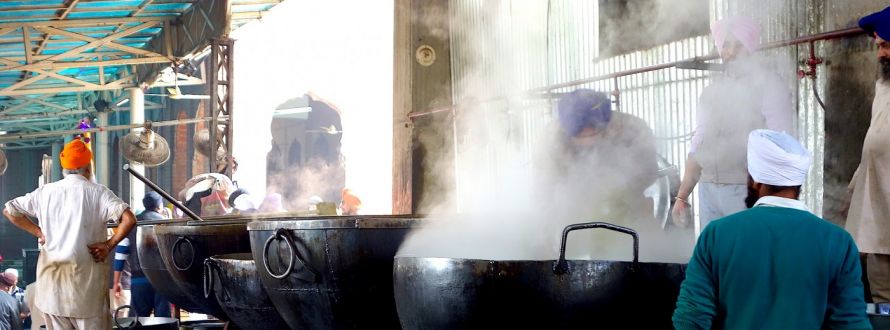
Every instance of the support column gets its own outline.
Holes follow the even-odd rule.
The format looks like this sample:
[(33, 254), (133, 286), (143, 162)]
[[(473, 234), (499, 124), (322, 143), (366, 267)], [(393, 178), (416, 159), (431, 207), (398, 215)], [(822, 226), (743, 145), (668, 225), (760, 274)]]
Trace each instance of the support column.
[(413, 184), (412, 178), (413, 174), (412, 161), (413, 123), (408, 119), (408, 115), (412, 110), (412, 82), (414, 55), (414, 50), (412, 41), (412, 0), (395, 0), (395, 21), (394, 60), (393, 113), (393, 152), (392, 169), (393, 173), (392, 204), (392, 214), (411, 214), (413, 210), (412, 188)]
[[(211, 40), (211, 50), (208, 79), (210, 99), (209, 103), (212, 120), (210, 124), (210, 141), (216, 141), (217, 144), (211, 144), (211, 146), (224, 146), (226, 153), (225, 164), (216, 164), (215, 149), (211, 149), (211, 154), (209, 158), (210, 170), (217, 173), (220, 168), (226, 167), (224, 174), (233, 179), (234, 160), (232, 156), (233, 140), (233, 75), (234, 71), (233, 62), (233, 54), (234, 40), (225, 38)], [(226, 121), (221, 124), (219, 120), (219, 116), (227, 116)], [(222, 136), (218, 136), (218, 129), (222, 129)]]
[[(130, 124), (140, 124), (144, 122), (144, 93), (139, 87), (129, 89), (130, 93)], [(134, 208), (141, 205), (141, 201), (145, 193), (145, 186), (141, 181), (131, 178), (129, 181), (129, 205)], [(144, 166), (130, 161), (130, 167), (140, 174), (145, 174)], [(131, 129), (131, 132), (140, 132), (144, 129), (140, 127)]]
[(51, 172), (50, 182), (54, 182), (60, 180), (62, 177), (62, 170), (60, 164), (60, 154), (63, 148), (63, 143), (62, 140), (52, 143), (52, 157)]
[[(109, 169), (110, 161), (110, 154), (109, 154), (111, 142), (109, 139), (110, 134), (106, 131), (97, 132), (96, 147), (96, 173), (98, 182), (103, 185), (108, 186), (110, 183)], [(100, 112), (97, 117), (98, 125), (105, 126), (109, 126), (108, 117), (108, 112)]]
[[(410, 72), (411, 76), (410, 84), (411, 110), (428, 109), (453, 105), (452, 92), (450, 33), (441, 34), (441, 31), (451, 31), (449, 19), (441, 19), (442, 15), (449, 12), (449, 0), (415, 0), (411, 2), (410, 15), (412, 23), (410, 53), (415, 54), (421, 47), (435, 52), (435, 60), (431, 63), (422, 64), (412, 55)], [(455, 147), (455, 125), (453, 116), (442, 114), (414, 119), (411, 129), (410, 155), (411, 167), (411, 194), (412, 212), (417, 213), (429, 212), (431, 207), (441, 205), (440, 192), (454, 190), (457, 185), (454, 167), (429, 168), (426, 164), (433, 164), (445, 159), (454, 159)], [(446, 207), (456, 209), (458, 204), (452, 204)], [(394, 141), (398, 134), (408, 134), (409, 132), (394, 133)], [(403, 68), (397, 68), (396, 72), (402, 72)], [(406, 54), (400, 55), (403, 62)], [(404, 151), (405, 145), (398, 150)]]

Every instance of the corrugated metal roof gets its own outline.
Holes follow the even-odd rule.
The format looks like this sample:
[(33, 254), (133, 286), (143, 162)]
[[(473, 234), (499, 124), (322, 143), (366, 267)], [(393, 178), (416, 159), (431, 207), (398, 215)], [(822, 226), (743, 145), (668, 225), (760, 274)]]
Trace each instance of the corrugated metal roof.
[[(28, 131), (53, 129), (75, 123), (84, 114), (75, 112), (83, 106), (84, 90), (115, 90), (114, 81), (132, 73), (129, 69), (136, 64), (164, 62), (170, 56), (150, 50), (150, 42), (164, 33), (165, 22), (181, 17), (203, 0), (34, 0), (30, 1), (0, 1), (0, 131)], [(257, 19), (283, 0), (229, 0), (231, 12), (231, 30)], [(67, 110), (75, 113), (63, 121), (51, 113)], [(34, 119), (32, 115), (46, 113), (43, 119)], [(102, 67), (90, 63), (104, 61)], [(206, 14), (198, 18), (209, 19)], [(227, 3), (220, 1), (211, 5)]]

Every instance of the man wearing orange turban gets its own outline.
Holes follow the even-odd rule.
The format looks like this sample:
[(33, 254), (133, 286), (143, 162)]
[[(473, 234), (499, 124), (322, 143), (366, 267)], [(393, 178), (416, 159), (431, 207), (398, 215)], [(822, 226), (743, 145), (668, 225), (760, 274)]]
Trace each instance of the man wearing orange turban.
[(65, 145), (65, 146), (60, 155), (60, 163), (62, 168), (66, 170), (78, 170), (90, 164), (92, 159), (92, 153), (86, 144), (81, 139), (76, 139)]
[(361, 200), (348, 188), (344, 188), (342, 191), (342, 199), (340, 208), (341, 208), (342, 215), (356, 215), (361, 208), (362, 204)]
[[(111, 329), (107, 286), (110, 281), (110, 262), (107, 257), (109, 253), (135, 226), (135, 218), (128, 206), (109, 189), (91, 181), (92, 175), (91, 165), (92, 153), (84, 142), (78, 139), (66, 144), (60, 155), (60, 164), (65, 171), (65, 179), (42, 186), (30, 193), (7, 202), (3, 213), (13, 224), (38, 238), (38, 242), (42, 247), (37, 267), (37, 280), (41, 287), (35, 298), (36, 307), (45, 313), (44, 318), (48, 329)], [(120, 223), (112, 238), (106, 236), (106, 225), (109, 221)], [(38, 224), (31, 222), (28, 217), (38, 219)]]

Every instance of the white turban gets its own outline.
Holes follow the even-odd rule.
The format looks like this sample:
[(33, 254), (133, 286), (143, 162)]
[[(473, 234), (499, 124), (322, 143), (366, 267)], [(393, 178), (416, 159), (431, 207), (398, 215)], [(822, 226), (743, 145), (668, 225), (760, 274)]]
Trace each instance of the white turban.
[(13, 268), (9, 268), (4, 271), (4, 272), (10, 274), (14, 275), (16, 278), (19, 277), (19, 273), (17, 269)]
[(811, 161), (810, 153), (794, 138), (786, 133), (763, 129), (751, 131), (749, 135), (747, 153), (748, 171), (755, 182), (776, 186), (801, 186), (806, 180)]

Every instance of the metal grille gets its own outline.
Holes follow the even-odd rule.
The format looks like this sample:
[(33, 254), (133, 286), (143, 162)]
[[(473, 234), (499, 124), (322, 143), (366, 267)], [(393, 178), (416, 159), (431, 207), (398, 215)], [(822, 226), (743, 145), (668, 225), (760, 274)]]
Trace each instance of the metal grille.
[[(528, 89), (705, 55), (712, 51), (710, 36), (700, 36), (674, 42), (644, 50), (602, 59), (597, 57), (598, 15), (597, 1), (501, 1), (459, 0), (451, 3), (453, 91), (456, 103), (461, 104), (502, 95), (517, 95), (506, 100), (487, 102), (471, 110), (485, 114), (482, 120), (456, 139), (458, 197), (461, 197), (461, 167), (471, 165), (492, 174), (503, 165), (505, 145), (492, 143), (486, 145), (487, 159), (462, 159), (463, 155), (477, 154), (470, 143), (484, 138), (486, 130), (512, 129), (523, 139), (517, 152), (524, 153), (529, 161), (542, 130), (549, 122), (547, 115), (554, 106), (548, 99), (520, 97), (517, 93)], [(671, 68), (561, 89), (552, 92), (563, 93), (579, 88), (590, 88), (602, 91), (621, 90), (616, 102), (618, 110), (638, 116), (648, 123), (656, 135), (658, 152), (683, 171), (695, 122), (695, 109), (699, 95), (708, 82), (708, 72)], [(796, 75), (798, 59), (809, 50), (805, 47), (793, 46), (770, 51), (769, 55), (779, 59), (779, 73), (796, 94), (794, 98), (798, 116), (798, 134), (802, 143), (813, 152), (814, 164), (802, 198), (818, 215), (822, 213), (822, 176), (824, 141), (824, 113), (812, 97), (811, 82), (799, 82)], [(735, 13), (762, 18), (764, 43), (821, 31), (821, 25), (807, 7), (809, 0), (788, 1), (767, 5), (760, 1), (711, 0), (711, 20)], [(823, 88), (824, 83), (821, 78), (816, 81), (817, 88)]]

